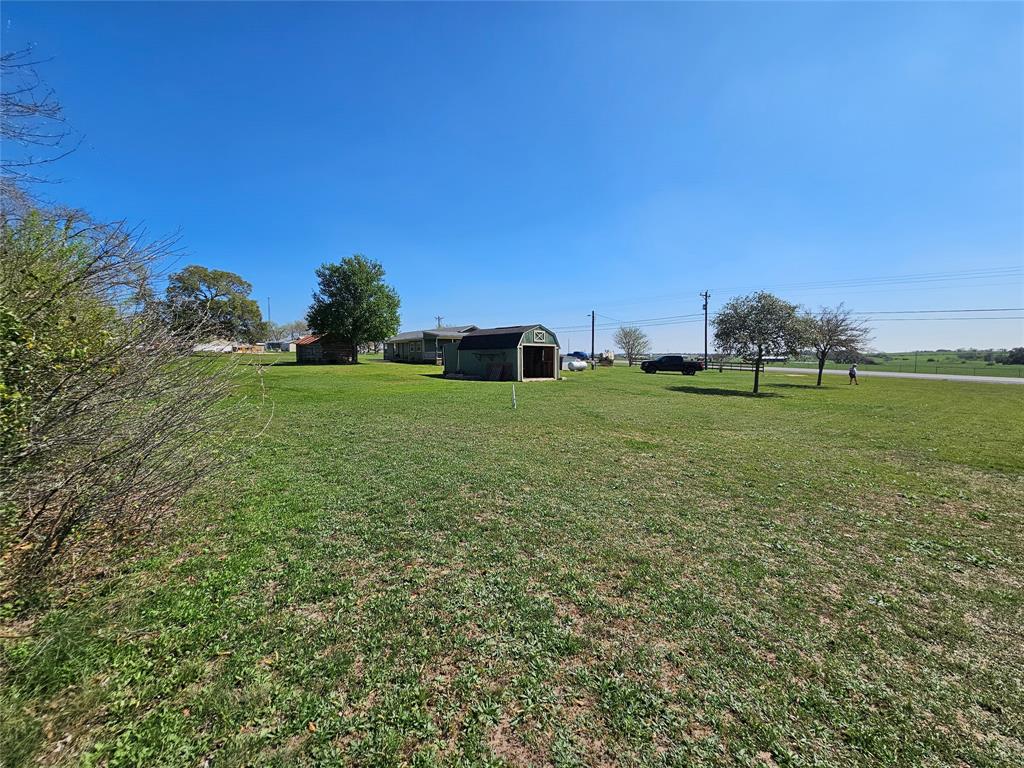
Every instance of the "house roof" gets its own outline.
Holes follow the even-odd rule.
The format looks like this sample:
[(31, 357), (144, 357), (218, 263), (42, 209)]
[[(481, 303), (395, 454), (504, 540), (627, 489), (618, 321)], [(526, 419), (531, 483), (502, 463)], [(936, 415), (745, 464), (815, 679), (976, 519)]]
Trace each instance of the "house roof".
[(476, 325), (462, 325), (458, 326), (445, 326), (436, 328), (404, 332), (391, 337), (386, 340), (388, 342), (395, 342), (420, 340), (428, 336), (436, 337), (440, 336), (461, 338), (465, 333), (478, 329)]
[(459, 350), (486, 349), (497, 349), (517, 347), (524, 333), (530, 330), (545, 327), (539, 324), (512, 326), (479, 329), (464, 335), (460, 342)]
[(319, 340), (321, 337), (320, 335), (310, 334), (312, 335), (307, 335), (300, 338), (294, 342), (298, 345), (306, 345), (311, 344)]

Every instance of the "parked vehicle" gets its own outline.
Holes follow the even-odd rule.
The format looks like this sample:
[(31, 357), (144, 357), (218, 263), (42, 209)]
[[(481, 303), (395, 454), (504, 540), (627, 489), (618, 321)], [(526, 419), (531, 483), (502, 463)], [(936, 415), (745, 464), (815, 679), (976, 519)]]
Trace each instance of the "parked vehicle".
[(702, 361), (689, 360), (677, 355), (665, 355), (654, 359), (643, 361), (640, 366), (643, 372), (651, 374), (663, 371), (670, 372), (679, 372), (685, 375), (694, 375), (705, 368)]
[(574, 351), (570, 353), (569, 352), (569, 356), (577, 358), (580, 360), (586, 361), (589, 360), (589, 356), (587, 353), (580, 351)]

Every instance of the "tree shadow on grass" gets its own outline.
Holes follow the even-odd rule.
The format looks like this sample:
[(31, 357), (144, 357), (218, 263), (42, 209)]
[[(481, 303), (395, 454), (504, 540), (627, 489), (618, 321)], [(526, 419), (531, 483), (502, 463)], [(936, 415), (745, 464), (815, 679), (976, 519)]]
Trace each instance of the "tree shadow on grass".
[(771, 392), (761, 392), (756, 394), (748, 390), (737, 390), (708, 387), (682, 385), (668, 387), (669, 391), (681, 392), (689, 394), (723, 396), (757, 398), (782, 397), (780, 394)]
[(377, 362), (372, 360), (366, 361), (360, 361), (356, 363), (336, 362), (322, 362), (300, 363), (296, 361), (266, 361), (255, 360), (251, 361), (238, 361), (237, 365), (244, 366), (257, 366), (272, 367), (301, 366), (312, 368), (343, 368), (356, 367)]
[(419, 376), (438, 379), (442, 379), (446, 378), (444, 373), (420, 373)]
[(774, 388), (788, 388), (811, 389), (816, 389), (820, 388), (813, 384), (780, 383), (773, 383), (763, 384), (762, 386)]
[(255, 360), (240, 360), (235, 363), (240, 366), (255, 367), (255, 366), (272, 367), (293, 366), (298, 364), (294, 361), (277, 361)]

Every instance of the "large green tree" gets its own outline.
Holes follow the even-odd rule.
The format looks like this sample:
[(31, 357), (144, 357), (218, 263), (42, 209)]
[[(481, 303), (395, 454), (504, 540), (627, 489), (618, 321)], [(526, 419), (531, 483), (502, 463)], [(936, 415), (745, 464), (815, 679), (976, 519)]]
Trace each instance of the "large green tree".
[(806, 324), (797, 314), (797, 307), (767, 292), (759, 292), (730, 300), (714, 318), (715, 340), (719, 351), (740, 356), (754, 362), (754, 393), (759, 392), (759, 373), (764, 358), (781, 355), (796, 355), (807, 333)]
[(306, 316), (307, 323), (314, 333), (335, 335), (351, 344), (353, 348), (353, 362), (358, 362), (358, 345), (370, 342), (380, 342), (398, 331), (400, 300), (395, 290), (384, 282), (384, 269), (379, 263), (357, 253), (337, 263), (326, 263), (316, 270), (319, 288), (313, 295), (313, 302)]
[(252, 285), (235, 273), (219, 270), (214, 270), (198, 265), (189, 265), (179, 272), (170, 275), (166, 291), (166, 304), (175, 325), (189, 330), (199, 327), (204, 328), (207, 336), (254, 342), (264, 337), (267, 331), (258, 302), (250, 297)]

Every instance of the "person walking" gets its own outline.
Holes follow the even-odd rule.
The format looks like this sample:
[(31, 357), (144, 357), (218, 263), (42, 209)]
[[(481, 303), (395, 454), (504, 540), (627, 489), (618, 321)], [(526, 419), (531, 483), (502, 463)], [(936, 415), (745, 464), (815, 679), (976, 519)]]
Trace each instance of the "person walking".
[(849, 383), (859, 385), (857, 378), (857, 365), (853, 364), (848, 371), (850, 380)]

